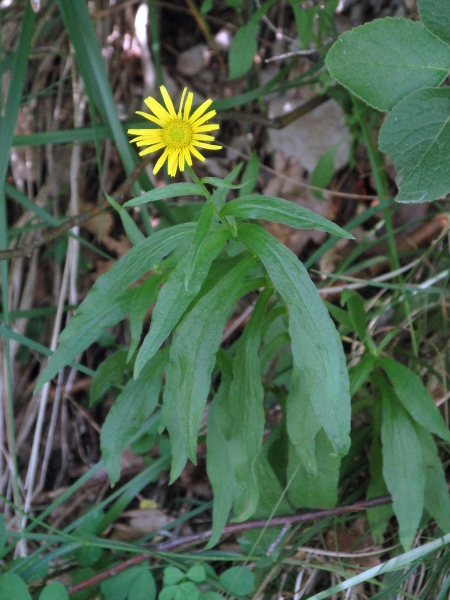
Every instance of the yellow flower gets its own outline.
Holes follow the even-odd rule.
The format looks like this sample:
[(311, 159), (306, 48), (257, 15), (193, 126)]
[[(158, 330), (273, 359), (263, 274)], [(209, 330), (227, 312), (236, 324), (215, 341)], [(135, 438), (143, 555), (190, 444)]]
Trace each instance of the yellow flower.
[(157, 174), (167, 158), (169, 175), (175, 176), (178, 168), (183, 172), (186, 162), (190, 167), (192, 163), (191, 154), (203, 162), (205, 159), (196, 148), (202, 148), (212, 150), (220, 150), (221, 146), (206, 142), (214, 141), (214, 137), (204, 133), (219, 129), (219, 124), (204, 124), (216, 114), (215, 110), (205, 112), (213, 101), (209, 99), (204, 102), (190, 115), (193, 99), (193, 92), (188, 93), (186, 102), (182, 111), (186, 88), (183, 91), (178, 112), (176, 113), (171, 99), (165, 87), (161, 85), (160, 89), (166, 108), (150, 96), (145, 99), (145, 104), (154, 114), (150, 115), (141, 111), (136, 112), (160, 127), (161, 128), (139, 129), (129, 129), (127, 133), (138, 136), (129, 141), (131, 143), (135, 142), (138, 147), (149, 146), (138, 154), (142, 156), (164, 148), (164, 151), (157, 161), (152, 173)]

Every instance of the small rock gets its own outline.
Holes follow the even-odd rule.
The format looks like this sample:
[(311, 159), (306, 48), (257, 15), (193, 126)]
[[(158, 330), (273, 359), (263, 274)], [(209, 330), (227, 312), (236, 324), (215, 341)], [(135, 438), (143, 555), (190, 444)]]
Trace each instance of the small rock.
[(180, 74), (187, 76), (192, 76), (197, 74), (209, 65), (210, 58), (210, 49), (204, 44), (199, 44), (183, 52), (178, 56), (177, 63), (177, 69)]

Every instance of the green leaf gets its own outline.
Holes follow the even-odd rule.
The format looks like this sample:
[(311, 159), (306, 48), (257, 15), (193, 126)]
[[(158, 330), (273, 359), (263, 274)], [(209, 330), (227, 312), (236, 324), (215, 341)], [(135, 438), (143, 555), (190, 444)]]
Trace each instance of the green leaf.
[(142, 424), (151, 414), (157, 405), (159, 393), (162, 383), (162, 373), (167, 361), (167, 351), (161, 351), (148, 362), (142, 370), (138, 378), (129, 380), (111, 408), (102, 427), (100, 439), (101, 447), (106, 469), (113, 485), (120, 479), (120, 463), (121, 453), (139, 430)]
[(176, 183), (156, 188), (124, 203), (123, 207), (130, 207), (139, 206), (143, 204), (160, 200), (183, 196), (199, 195), (204, 196), (204, 191), (197, 183)]
[(305, 374), (311, 402), (318, 418), (331, 441), (335, 451), (340, 454), (345, 454), (349, 449), (350, 413), (350, 397), (348, 391), (348, 377), (342, 345), (327, 311), (317, 291), (306, 270), (296, 256), (263, 228), (250, 224), (240, 224), (238, 229), (241, 239), (262, 261), (274, 285), (288, 306), (289, 312), (289, 330), (291, 338), (294, 361)]
[(450, 112), (450, 88), (428, 89), (413, 92), (397, 104), (380, 129), (379, 148), (391, 157), (397, 169), (397, 184), (399, 191), (396, 200), (400, 202), (424, 202), (438, 199), (450, 192), (450, 171), (448, 167), (450, 156), (450, 124), (448, 116)]
[(229, 182), (225, 179), (221, 179), (216, 177), (203, 177), (200, 181), (204, 184), (208, 184), (212, 185), (217, 188), (226, 189), (237, 189), (242, 188), (244, 184), (233, 184)]
[(185, 575), (181, 570), (176, 567), (166, 567), (164, 570), (163, 579), (163, 583), (165, 586), (176, 585), (184, 579)]
[(128, 594), (128, 600), (156, 600), (156, 587), (154, 579), (151, 573), (146, 569), (141, 569), (141, 571), (131, 585)]
[(6, 600), (32, 600), (31, 596), (24, 581), (17, 575), (14, 573), (8, 572), (0, 575), (0, 598)]
[(450, 44), (450, 0), (418, 0), (418, 5), (420, 17), (423, 23), (427, 29), (448, 44)]
[[(211, 197), (213, 204), (219, 212), (223, 206), (225, 202), (228, 190), (225, 188), (216, 188), (213, 193)], [(225, 176), (224, 181), (228, 183), (232, 183), (238, 176), (242, 168), (243, 163), (238, 163), (232, 170), (232, 171)]]
[(313, 408), (308, 392), (307, 381), (303, 371), (294, 365), (292, 373), (289, 392), (286, 403), (286, 422), (288, 435), (290, 440), (295, 447), (297, 453), (301, 459), (307, 473), (314, 476), (317, 474), (317, 463), (315, 453), (315, 440), (316, 436), (322, 427)]
[(40, 389), (44, 383), (48, 381), (96, 340), (105, 329), (115, 324), (126, 316), (130, 309), (130, 299), (134, 292), (125, 288), (133, 283), (178, 246), (189, 241), (194, 232), (195, 224), (182, 224), (157, 232), (134, 247), (116, 263), (112, 267), (108, 272), (98, 278), (67, 327), (60, 336), (58, 348), (50, 359), (39, 380), (36, 389)]
[[(201, 212), (193, 238), (187, 254), (187, 262), (185, 274), (185, 288), (188, 292), (191, 278), (200, 254), (200, 249), (206, 238), (210, 230), (214, 213), (213, 203), (208, 201)], [(208, 257), (206, 261), (209, 266), (211, 262)], [(197, 289), (197, 284), (193, 286)]]
[(256, 510), (252, 516), (255, 520), (279, 515), (284, 516), (293, 513), (292, 507), (284, 494), (284, 491), (269, 461), (263, 448), (254, 461), (253, 468), (254, 476), (259, 494), (258, 493), (259, 500)]
[(375, 350), (375, 346), (373, 341), (367, 331), (367, 325), (368, 317), (364, 305), (364, 300), (360, 294), (352, 290), (344, 290), (341, 296), (341, 303), (346, 304), (353, 327), (359, 338), (364, 344), (368, 351)]
[(239, 192), (239, 197), (250, 195), (253, 191), (256, 185), (258, 179), (260, 168), (260, 163), (258, 155), (255, 150), (253, 151), (242, 176), (241, 180), (242, 186)]
[(263, 292), (259, 297), (251, 317), (237, 345), (235, 357), (233, 363), (233, 379), (230, 389), (229, 400), (230, 410), (234, 420), (233, 432), (228, 442), (232, 448), (230, 455), (233, 465), (237, 484), (235, 493), (234, 504), (235, 521), (241, 521), (248, 519), (255, 511), (258, 505), (259, 495), (254, 469), (254, 463), (262, 447), (265, 418), (263, 402), (264, 396), (264, 391), (261, 379), (261, 368), (259, 356), (259, 349), (261, 341), (261, 328), (267, 303), (273, 291), (269, 289)]
[(162, 421), (167, 428), (172, 443), (173, 457), (171, 476), (171, 482), (179, 475), (186, 461), (186, 454), (195, 464), (196, 456), (197, 437), (204, 411), (209, 390), (211, 373), (215, 363), (215, 357), (220, 345), (222, 335), (229, 313), (234, 306), (238, 296), (239, 286), (255, 259), (247, 256), (243, 259), (197, 302), (184, 319), (174, 337), (170, 354), (169, 367), (166, 374), (166, 385), (163, 398)]
[(127, 362), (132, 358), (140, 342), (142, 331), (143, 323), (151, 305), (156, 299), (158, 292), (158, 287), (161, 277), (155, 275), (147, 278), (139, 287), (134, 294), (130, 307), (130, 327), (131, 341), (128, 353)]
[(381, 358), (379, 362), (389, 379), (394, 389), (396, 395), (406, 410), (418, 424), (430, 432), (437, 435), (446, 441), (450, 443), (450, 431), (448, 430), (442, 417), (432, 398), (419, 377), (407, 367), (390, 358)]
[(422, 427), (416, 425), (415, 428), (420, 441), (422, 451), (425, 470), (425, 477), (426, 481), (425, 486), (424, 507), (436, 521), (443, 532), (446, 533), (450, 532), (450, 500), (449, 491), (443, 466), (439, 457), (436, 445), (431, 435)]
[(232, 215), (240, 218), (263, 219), (269, 221), (283, 224), (302, 229), (313, 228), (349, 239), (353, 239), (352, 235), (327, 219), (295, 203), (280, 198), (255, 194), (251, 194), (228, 202), (221, 211), (221, 216), (225, 216)]
[(362, 357), (356, 365), (352, 366), (349, 370), (350, 392), (351, 397), (369, 380), (370, 374), (372, 370), (375, 365), (375, 357), (369, 354)]
[(68, 594), (65, 588), (60, 582), (54, 582), (49, 584), (44, 588), (39, 596), (39, 600), (68, 600), (69, 598)]
[(410, 549), (422, 515), (424, 505), (425, 477), (423, 458), (420, 441), (408, 414), (402, 406), (396, 396), (383, 377), (379, 376), (377, 381), (382, 397), (382, 405), (383, 411), (381, 433), (383, 461), (383, 475), (388, 489), (392, 497), (394, 512), (399, 523), (401, 542), (406, 552)]
[(239, 28), (234, 37), (228, 58), (229, 72), (229, 80), (240, 78), (252, 68), (254, 57), (257, 51), (257, 36), (259, 29), (259, 21), (250, 20), (246, 25)]
[(302, 460), (295, 447), (290, 443), (288, 452), (289, 460), (287, 470), (287, 478), (289, 483), (288, 498), (296, 508), (306, 507), (310, 508), (325, 509), (335, 506), (337, 502), (337, 487), (339, 480), (339, 471), (341, 459), (333, 453), (333, 446), (322, 428), (315, 438), (315, 457), (317, 465), (316, 475), (309, 474)]
[(186, 577), (195, 583), (201, 583), (206, 580), (206, 575), (205, 568), (201, 565), (195, 565), (191, 567), (190, 567), (186, 574)]
[(325, 62), (332, 76), (365, 102), (380, 110), (389, 111), (401, 100), (411, 92), (423, 88), (437, 86), (447, 77), (450, 67), (450, 48), (440, 40), (426, 30), (422, 24), (405, 19), (385, 17), (371, 22), (346, 32), (340, 36), (328, 53)]
[(112, 387), (116, 387), (121, 384), (124, 374), (127, 369), (127, 351), (123, 350), (119, 350), (107, 357), (98, 368), (92, 382), (89, 401), (89, 405), (92, 406)]
[(221, 574), (219, 578), (221, 583), (228, 595), (235, 595), (242, 596), (249, 595), (253, 592), (255, 585), (255, 578), (253, 572), (245, 567), (237, 566), (228, 569)]
[(101, 591), (105, 599), (110, 600), (127, 600), (129, 592), (137, 579), (144, 571), (148, 572), (147, 569), (141, 566), (133, 566), (125, 571), (117, 575), (111, 577), (107, 579), (100, 584)]
[(228, 237), (228, 233), (225, 229), (221, 229), (209, 235), (200, 246), (197, 254), (196, 267), (191, 276), (189, 290), (185, 289), (185, 275), (188, 262), (187, 256), (183, 257), (170, 275), (159, 293), (152, 315), (150, 330), (143, 342), (137, 357), (135, 365), (135, 378), (146, 363), (155, 353), (177, 324), (181, 317), (192, 301), (197, 295), (209, 271), (212, 262), (220, 252)]
[[(336, 144), (320, 157), (311, 175), (310, 184), (312, 186), (320, 188), (326, 188), (332, 180), (335, 170), (334, 159), (337, 148)], [(323, 199), (323, 195), (321, 191), (317, 190), (311, 190), (312, 195), (319, 199)]]
[[(387, 488), (383, 475), (383, 464), (382, 451), (379, 439), (379, 431), (374, 429), (373, 435), (373, 439), (369, 455), (370, 473), (370, 482), (367, 491), (367, 499), (382, 497), (388, 495), (389, 491)], [(371, 508), (367, 510), (367, 516), (369, 523), (371, 532), (376, 544), (382, 543), (383, 537), (393, 513), (392, 506), (389, 504)]]
[(229, 391), (232, 378), (232, 373), (227, 374), (222, 368), (221, 384), (208, 409), (207, 456), (207, 473), (214, 495), (212, 532), (207, 545), (208, 550), (217, 544), (230, 513), (232, 507), (237, 485), (234, 469), (234, 462), (231, 455), (234, 449), (233, 445), (229, 443), (235, 421), (229, 402)]
[(144, 234), (140, 231), (136, 224), (126, 210), (119, 204), (115, 201), (113, 197), (105, 193), (105, 195), (108, 201), (118, 213), (120, 217), (126, 234), (133, 245), (137, 244), (145, 238)]

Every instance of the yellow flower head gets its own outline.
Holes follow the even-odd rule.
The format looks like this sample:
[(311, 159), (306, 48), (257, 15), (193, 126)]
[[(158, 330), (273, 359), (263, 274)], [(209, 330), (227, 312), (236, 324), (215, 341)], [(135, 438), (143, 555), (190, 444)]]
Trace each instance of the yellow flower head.
[(166, 108), (150, 96), (145, 99), (145, 104), (154, 113), (151, 115), (140, 111), (136, 112), (160, 127), (147, 129), (129, 129), (127, 133), (138, 136), (129, 141), (139, 146), (149, 146), (138, 154), (142, 156), (164, 148), (163, 152), (156, 163), (152, 173), (157, 174), (167, 158), (169, 175), (175, 176), (178, 168), (183, 172), (186, 162), (190, 167), (192, 163), (191, 154), (203, 162), (205, 159), (196, 148), (219, 150), (221, 146), (206, 142), (214, 141), (214, 137), (204, 133), (219, 129), (219, 124), (204, 124), (216, 114), (215, 110), (204, 113), (212, 103), (211, 98), (205, 101), (190, 115), (193, 99), (193, 93), (189, 92), (183, 110), (183, 104), (187, 89), (183, 90), (178, 113), (176, 113), (171, 99), (165, 87), (161, 85), (160, 89)]

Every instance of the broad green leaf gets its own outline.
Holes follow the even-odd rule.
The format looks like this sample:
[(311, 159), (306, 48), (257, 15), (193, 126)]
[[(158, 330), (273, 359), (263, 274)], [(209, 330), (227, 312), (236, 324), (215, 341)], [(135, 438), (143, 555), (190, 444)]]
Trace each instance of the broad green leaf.
[(24, 581), (17, 575), (14, 573), (8, 572), (0, 575), (0, 598), (6, 600), (32, 600), (31, 596)]
[(187, 570), (186, 576), (187, 578), (197, 584), (204, 582), (206, 579), (206, 573), (205, 569), (203, 565), (195, 565), (191, 567)]
[(328, 53), (325, 62), (332, 76), (365, 102), (382, 111), (389, 111), (401, 100), (411, 92), (423, 88), (437, 86), (447, 77), (450, 67), (450, 47), (434, 36), (420, 23), (405, 19), (385, 17), (371, 22), (346, 32), (340, 36)]
[(128, 600), (155, 600), (157, 592), (155, 583), (152, 573), (147, 569), (142, 569), (141, 572), (131, 584), (128, 594)]
[(288, 456), (287, 479), (290, 484), (288, 490), (288, 497), (292, 504), (297, 508), (305, 507), (309, 508), (326, 509), (335, 506), (337, 502), (337, 489), (339, 478), (339, 471), (341, 460), (334, 452), (331, 443), (322, 428), (315, 438), (315, 457), (317, 464), (317, 471), (315, 475), (309, 474), (306, 469), (299, 454), (293, 445), (289, 444)]
[(92, 382), (89, 401), (89, 405), (92, 406), (112, 387), (116, 387), (121, 384), (124, 374), (127, 369), (127, 351), (123, 350), (119, 350), (108, 356), (101, 364), (98, 368)]
[(121, 205), (117, 203), (113, 197), (105, 193), (105, 195), (108, 201), (118, 213), (120, 217), (126, 234), (131, 243), (135, 245), (142, 241), (145, 237), (143, 233), (139, 229), (136, 224), (128, 213)]
[(36, 389), (41, 387), (96, 340), (105, 329), (114, 325), (129, 313), (129, 306), (133, 291), (125, 289), (153, 267), (178, 246), (190, 241), (195, 229), (195, 224), (182, 224), (156, 233), (133, 248), (116, 263), (112, 267), (108, 272), (98, 278), (67, 327), (60, 336), (58, 348), (50, 359), (39, 380)]
[(117, 575), (111, 577), (107, 579), (100, 584), (101, 591), (105, 599), (112, 600), (127, 600), (130, 589), (132, 589), (134, 583), (141, 574), (148, 569), (144, 567), (140, 566), (133, 566), (125, 571)]
[(166, 385), (164, 393), (162, 413), (162, 423), (167, 427), (172, 444), (173, 458), (171, 476), (171, 482), (178, 476), (185, 464), (187, 456), (196, 464), (197, 438), (209, 391), (211, 374), (215, 363), (215, 357), (220, 345), (222, 333), (230, 312), (234, 306), (238, 296), (239, 285), (254, 262), (254, 257), (245, 257), (207, 293), (199, 300), (183, 320), (175, 336), (171, 347), (169, 365), (166, 375)]
[(231, 454), (233, 447), (228, 441), (233, 429), (234, 420), (229, 401), (229, 392), (231, 377), (222, 371), (222, 382), (208, 409), (207, 454), (207, 472), (214, 496), (212, 533), (207, 545), (208, 550), (218, 543), (223, 529), (227, 522), (232, 506), (237, 486)]
[(426, 28), (441, 39), (448, 44), (450, 44), (450, 0), (418, 0), (418, 5), (420, 17)]
[(400, 540), (406, 552), (410, 549), (422, 515), (424, 504), (425, 480), (424, 465), (420, 442), (412, 422), (393, 391), (381, 375), (377, 380), (382, 398), (382, 408), (383, 412), (381, 432), (383, 463), (383, 476), (392, 498), (394, 512), (399, 523)]
[(252, 516), (255, 519), (267, 518), (272, 516), (284, 516), (293, 513), (291, 504), (289, 503), (282, 487), (263, 449), (254, 461), (253, 470), (255, 479), (259, 493), (259, 500), (256, 510)]
[(205, 177), (201, 179), (201, 183), (212, 185), (217, 188), (232, 189), (238, 189), (242, 188), (244, 184), (233, 184), (229, 182), (224, 179), (222, 179), (215, 177)]
[(264, 219), (268, 221), (279, 223), (302, 229), (313, 228), (335, 235), (349, 239), (353, 239), (352, 235), (327, 219), (295, 203), (280, 198), (255, 194), (251, 194), (228, 202), (221, 211), (221, 216), (227, 216), (232, 215), (239, 218), (256, 219)]
[(313, 476), (317, 474), (317, 463), (315, 453), (315, 439), (322, 426), (319, 421), (312, 405), (309, 397), (306, 378), (303, 371), (294, 365), (291, 377), (291, 381), (289, 391), (286, 402), (286, 422), (288, 435), (308, 474)]
[[(204, 207), (200, 215), (195, 232), (188, 251), (185, 275), (185, 288), (188, 292), (191, 278), (200, 254), (200, 249), (206, 238), (210, 230), (214, 213), (213, 203), (208, 201)], [(208, 266), (211, 262), (207, 259)], [(195, 282), (193, 287), (196, 287)]]
[(264, 396), (264, 391), (261, 379), (261, 368), (259, 356), (259, 349), (261, 341), (261, 328), (267, 302), (272, 294), (272, 290), (267, 289), (259, 297), (251, 317), (237, 345), (235, 357), (233, 363), (233, 379), (228, 400), (234, 421), (234, 425), (232, 435), (228, 442), (231, 446), (230, 456), (233, 463), (237, 485), (235, 494), (234, 503), (235, 520), (240, 521), (248, 519), (255, 511), (258, 505), (259, 495), (254, 469), (254, 463), (262, 447), (265, 418), (263, 402)]
[(399, 191), (396, 200), (402, 202), (422, 202), (436, 200), (450, 192), (450, 171), (448, 167), (450, 156), (450, 87), (420, 90), (410, 94), (396, 105), (384, 123), (380, 131), (379, 142), (380, 149), (391, 157), (397, 169), (397, 177), (396, 181)]
[(39, 600), (69, 600), (68, 594), (65, 588), (60, 582), (54, 582), (49, 584), (44, 588), (39, 596)]
[(291, 336), (293, 357), (298, 368), (304, 371), (312, 405), (320, 422), (331, 441), (335, 452), (344, 455), (348, 450), (350, 442), (349, 436), (350, 426), (350, 397), (348, 391), (348, 376), (345, 366), (345, 358), (340, 340), (327, 311), (318, 293), (305, 268), (294, 254), (264, 229), (255, 225), (241, 223), (238, 230), (242, 242), (259, 257), (266, 269), (274, 285), (288, 306), (289, 312), (289, 331)]
[(249, 595), (253, 592), (255, 585), (255, 578), (253, 572), (243, 566), (236, 566), (228, 569), (221, 574), (219, 578), (224, 590), (230, 595), (245, 596)]
[(140, 342), (144, 319), (151, 305), (156, 299), (158, 292), (158, 287), (161, 277), (156, 274), (147, 278), (139, 287), (134, 294), (130, 307), (130, 317), (129, 315), (131, 340), (127, 358), (127, 363), (132, 358)]
[(396, 395), (402, 404), (404, 408), (420, 426), (424, 427), (428, 431), (437, 435), (448, 442), (450, 442), (450, 431), (448, 430), (442, 417), (432, 398), (419, 377), (407, 367), (390, 358), (380, 358), (380, 364), (387, 375), (394, 389)]
[(109, 411), (102, 428), (100, 438), (101, 448), (106, 468), (112, 484), (116, 483), (120, 477), (120, 463), (121, 453), (131, 441), (133, 437), (139, 430), (142, 424), (151, 414), (157, 405), (159, 393), (162, 383), (162, 373), (167, 361), (167, 352), (161, 351), (148, 362), (142, 370), (138, 378), (129, 380)]
[(163, 575), (163, 582), (164, 586), (175, 585), (179, 583), (183, 580), (185, 575), (183, 571), (176, 567), (165, 567)]
[(124, 203), (123, 207), (130, 207), (139, 206), (143, 204), (160, 200), (183, 196), (204, 195), (202, 188), (197, 183), (176, 183), (156, 188)]
[(425, 471), (425, 486), (424, 507), (437, 522), (444, 533), (450, 532), (450, 497), (443, 466), (439, 457), (436, 445), (430, 433), (422, 427), (416, 424), (415, 429), (420, 441), (423, 456)]
[(223, 229), (209, 235), (200, 246), (197, 255), (196, 267), (191, 277), (189, 289), (185, 289), (185, 274), (188, 262), (188, 256), (183, 257), (169, 276), (159, 293), (152, 315), (150, 330), (143, 342), (137, 357), (135, 365), (135, 376), (137, 376), (144, 365), (155, 353), (177, 324), (181, 317), (192, 301), (197, 295), (209, 271), (212, 262), (220, 252), (228, 237), (227, 231)]

